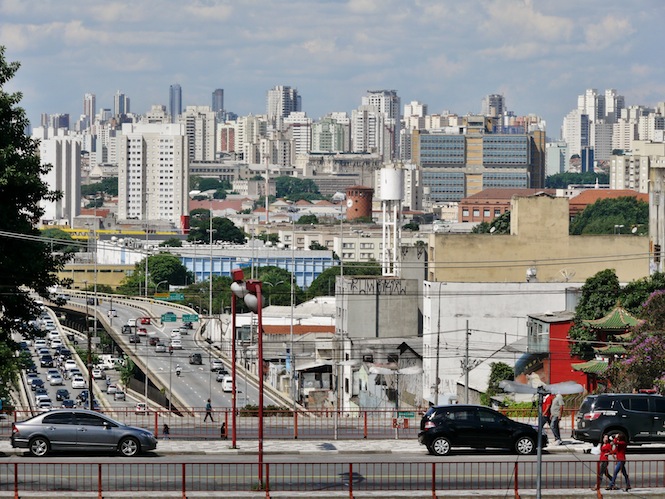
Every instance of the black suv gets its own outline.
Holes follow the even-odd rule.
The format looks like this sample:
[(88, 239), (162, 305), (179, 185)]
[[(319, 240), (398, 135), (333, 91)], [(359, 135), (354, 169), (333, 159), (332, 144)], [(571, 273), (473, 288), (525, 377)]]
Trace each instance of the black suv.
[(665, 397), (647, 394), (599, 394), (586, 397), (576, 415), (574, 437), (585, 442), (598, 443), (606, 433), (611, 436), (621, 432), (626, 436), (629, 443), (644, 443), (665, 441)]
[[(421, 431), (418, 436), (420, 444), (425, 445), (431, 454), (440, 455), (445, 455), (449, 453), (452, 447), (470, 447), (479, 449), (490, 448), (500, 448), (511, 449), (520, 454), (530, 454), (536, 452), (538, 435), (537, 427), (515, 421), (485, 406), (455, 404), (432, 407), (426, 412), (421, 421)], [(546, 434), (542, 434), (542, 447), (547, 446), (548, 440)]]

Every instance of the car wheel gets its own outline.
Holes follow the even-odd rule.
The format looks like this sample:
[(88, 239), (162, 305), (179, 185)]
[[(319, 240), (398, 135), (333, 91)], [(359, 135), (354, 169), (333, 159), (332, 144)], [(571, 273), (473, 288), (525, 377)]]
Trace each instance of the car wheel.
[(43, 437), (37, 437), (30, 440), (29, 445), (29, 450), (32, 455), (36, 457), (42, 457), (47, 455), (50, 449), (50, 445), (48, 440)]
[(517, 453), (521, 455), (526, 455), (534, 453), (536, 450), (536, 446), (535, 441), (532, 437), (526, 436), (520, 436), (516, 441), (514, 446)]
[(437, 437), (432, 443), (430, 447), (433, 454), (440, 456), (443, 456), (449, 454), (451, 447), (450, 441), (444, 437)]
[(128, 436), (127, 438), (122, 439), (119, 443), (118, 447), (121, 454), (126, 457), (132, 457), (136, 455), (140, 450), (140, 446), (137, 440)]

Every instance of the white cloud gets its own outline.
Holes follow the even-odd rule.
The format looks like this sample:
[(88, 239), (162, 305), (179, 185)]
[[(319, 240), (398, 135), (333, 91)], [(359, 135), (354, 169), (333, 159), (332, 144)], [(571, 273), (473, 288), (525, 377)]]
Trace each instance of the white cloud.
[(634, 30), (631, 25), (629, 20), (624, 17), (620, 18), (612, 15), (608, 15), (603, 18), (600, 23), (590, 25), (585, 29), (587, 46), (590, 50), (595, 51), (603, 50), (616, 43), (626, 39), (632, 34)]

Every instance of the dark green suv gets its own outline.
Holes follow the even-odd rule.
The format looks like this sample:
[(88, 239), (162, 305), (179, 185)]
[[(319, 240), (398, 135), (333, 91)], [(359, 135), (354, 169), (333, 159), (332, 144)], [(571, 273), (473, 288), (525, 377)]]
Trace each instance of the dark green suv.
[(586, 397), (576, 415), (576, 421), (574, 435), (576, 439), (596, 444), (601, 441), (603, 435), (607, 434), (611, 436), (620, 433), (625, 435), (629, 443), (648, 443), (665, 441), (665, 397), (648, 394), (599, 394)]

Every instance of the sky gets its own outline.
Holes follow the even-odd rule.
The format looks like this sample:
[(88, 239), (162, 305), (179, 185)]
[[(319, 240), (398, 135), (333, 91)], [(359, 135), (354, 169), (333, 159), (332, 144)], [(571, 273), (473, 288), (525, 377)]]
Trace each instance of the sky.
[(131, 99), (131, 112), (146, 113), (154, 103), (168, 106), (169, 85), (176, 83), (182, 85), (183, 105), (211, 105), (211, 94), (215, 88), (224, 88), (225, 108), (240, 115), (266, 113), (266, 91), (279, 84), (297, 88), (306, 114), (315, 120), (334, 110), (349, 112), (358, 107), (367, 90), (396, 89), (403, 105), (416, 100), (428, 105), (430, 115), (447, 110), (461, 115), (480, 112), (482, 97), (493, 92), (505, 95), (507, 108), (519, 115), (536, 114), (547, 120), (548, 137), (558, 139), (563, 116), (576, 107), (578, 95), (588, 88), (614, 88), (625, 97), (626, 104), (654, 106), (665, 99), (665, 68), (661, 36), (665, 12), (664, 0), (176, 0), (0, 0), (0, 41), (8, 61), (20, 61), (21, 68), (4, 90), (23, 92), (22, 104), (34, 126), (38, 126), (40, 113), (69, 113), (73, 122), (83, 111), (83, 94), (96, 93), (97, 108), (113, 108), (113, 95), (119, 90)]

